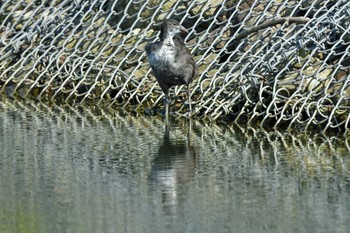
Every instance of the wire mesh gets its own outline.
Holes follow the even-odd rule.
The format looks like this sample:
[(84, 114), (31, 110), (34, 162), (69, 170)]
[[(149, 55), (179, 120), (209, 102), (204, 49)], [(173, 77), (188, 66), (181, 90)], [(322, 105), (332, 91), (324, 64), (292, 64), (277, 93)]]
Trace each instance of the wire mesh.
[[(199, 74), (191, 86), (194, 117), (211, 121), (233, 121), (260, 125), (264, 127), (313, 128), (347, 130), (349, 125), (350, 32), (350, 3), (345, 0), (304, 0), (300, 1), (272, 0), (231, 0), (227, 1), (211, 0), (182, 1), (168, 0), (111, 0), (69, 1), (65, 0), (37, 1), (0, 0), (0, 91), (5, 97), (28, 98), (50, 103), (67, 103), (71, 105), (79, 104), (131, 111), (147, 114), (155, 114), (163, 108), (163, 94), (151, 72), (144, 50), (145, 45), (158, 39), (158, 27), (164, 18), (175, 18), (190, 31), (185, 40), (199, 66)], [(171, 89), (171, 110), (181, 116), (186, 115), (188, 109), (185, 89), (181, 85)]]

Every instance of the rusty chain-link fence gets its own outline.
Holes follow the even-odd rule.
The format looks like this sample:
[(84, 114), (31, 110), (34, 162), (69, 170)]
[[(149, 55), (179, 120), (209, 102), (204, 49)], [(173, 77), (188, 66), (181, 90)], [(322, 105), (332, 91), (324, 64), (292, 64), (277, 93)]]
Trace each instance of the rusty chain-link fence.
[[(71, 1), (65, 0), (37, 1), (1, 0), (0, 8), (0, 91), (4, 97), (28, 98), (51, 103), (83, 104), (108, 109), (123, 109), (144, 114), (155, 114), (163, 109), (163, 94), (150, 70), (144, 49), (146, 44), (158, 40), (158, 27), (164, 18), (175, 18), (190, 31), (185, 40), (199, 66), (199, 75), (191, 85), (194, 117), (211, 121), (219, 120), (245, 122), (266, 127), (297, 127), (301, 129), (314, 128), (344, 130), (349, 129), (350, 111), (350, 2), (346, 0), (303, 0), (299, 1), (273, 0), (224, 0), (181, 0), (107, 0)], [(178, 115), (185, 115), (188, 109), (185, 87), (171, 88), (171, 110)]]

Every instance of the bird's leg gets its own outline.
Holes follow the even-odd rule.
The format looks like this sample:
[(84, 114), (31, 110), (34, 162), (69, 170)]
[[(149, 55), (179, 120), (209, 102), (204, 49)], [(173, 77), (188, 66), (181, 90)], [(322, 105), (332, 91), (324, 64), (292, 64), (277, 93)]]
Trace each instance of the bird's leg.
[(167, 91), (165, 94), (165, 116), (167, 123), (169, 119), (169, 107), (170, 101), (169, 96)]
[(192, 112), (191, 100), (191, 96), (190, 93), (191, 95), (190, 87), (188, 84), (187, 89), (188, 98), (189, 108), (189, 116), (190, 116)]

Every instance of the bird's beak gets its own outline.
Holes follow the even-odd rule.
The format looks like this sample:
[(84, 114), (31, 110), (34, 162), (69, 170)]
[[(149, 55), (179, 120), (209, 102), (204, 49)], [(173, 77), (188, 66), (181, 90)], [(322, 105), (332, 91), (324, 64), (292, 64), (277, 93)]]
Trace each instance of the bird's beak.
[(184, 32), (188, 34), (189, 32), (185, 27), (181, 26), (180, 27), (180, 31)]

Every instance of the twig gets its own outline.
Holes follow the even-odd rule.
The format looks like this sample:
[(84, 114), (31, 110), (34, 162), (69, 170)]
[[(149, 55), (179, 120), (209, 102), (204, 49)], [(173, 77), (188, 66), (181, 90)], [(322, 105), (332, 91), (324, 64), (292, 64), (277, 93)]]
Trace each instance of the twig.
[(244, 38), (253, 33), (266, 28), (269, 27), (279, 24), (286, 23), (294, 23), (305, 24), (309, 22), (310, 20), (309, 18), (303, 17), (284, 17), (280, 18), (277, 18), (266, 22), (259, 25), (248, 28), (247, 30), (241, 33), (236, 36), (235, 40), (240, 40)]

